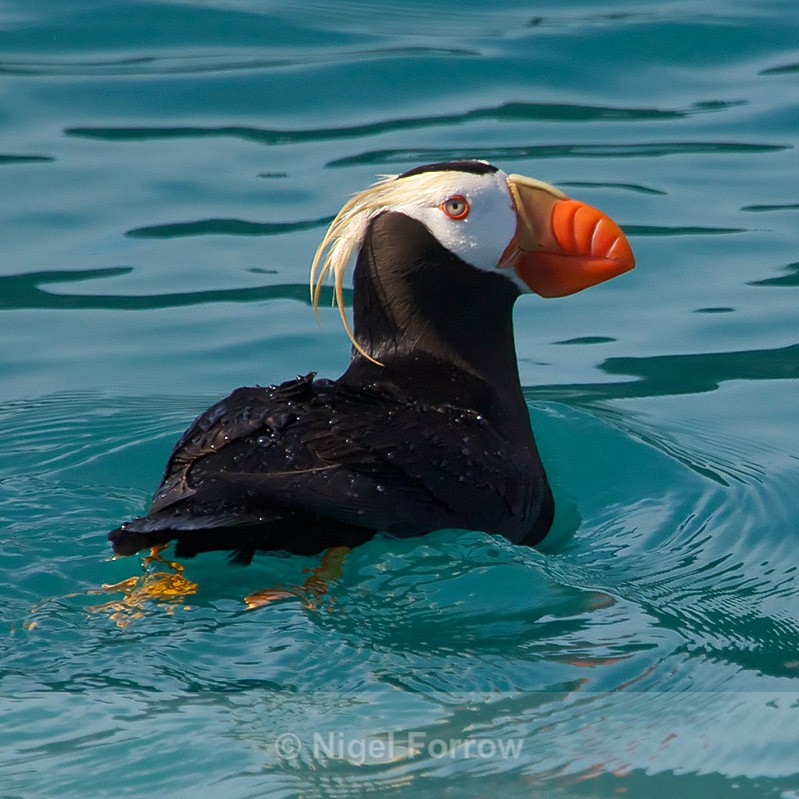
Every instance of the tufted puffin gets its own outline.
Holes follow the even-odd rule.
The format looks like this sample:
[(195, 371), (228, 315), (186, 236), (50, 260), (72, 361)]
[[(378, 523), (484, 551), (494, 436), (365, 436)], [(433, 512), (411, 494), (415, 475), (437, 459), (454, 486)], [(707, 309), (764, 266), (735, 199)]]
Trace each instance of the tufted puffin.
[[(248, 563), (257, 550), (278, 550), (308, 555), (336, 546), (353, 547), (380, 533), (401, 539), (445, 528), (480, 530), (529, 546), (540, 542), (548, 531), (555, 511), (551, 491), (537, 450), (519, 380), (511, 313), (519, 295), (532, 292), (548, 297), (568, 295), (634, 268), (633, 254), (625, 235), (608, 216), (541, 181), (507, 173), (482, 161), (457, 161), (421, 166), (381, 180), (349, 200), (334, 219), (316, 253), (311, 270), (311, 294), (316, 309), (324, 277), (333, 275), (336, 301), (352, 344), (351, 364), (337, 380), (318, 379), (313, 372), (278, 385), (239, 388), (199, 416), (175, 446), (147, 515), (123, 524), (109, 534), (115, 553), (122, 556), (175, 539), (178, 558), (212, 550), (229, 550), (234, 561)], [(353, 274), (352, 327), (345, 316), (342, 287), (346, 266), (358, 252)]]

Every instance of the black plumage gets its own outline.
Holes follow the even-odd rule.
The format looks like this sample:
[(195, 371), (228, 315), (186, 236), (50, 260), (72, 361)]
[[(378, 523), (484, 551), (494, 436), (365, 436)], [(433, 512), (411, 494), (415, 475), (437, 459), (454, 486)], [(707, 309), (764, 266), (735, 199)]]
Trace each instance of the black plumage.
[(178, 557), (214, 549), (231, 550), (235, 559), (247, 563), (257, 550), (281, 550), (308, 555), (336, 545), (354, 546), (380, 532), (397, 537), (415, 536), (443, 528), (482, 530), (531, 546), (543, 538), (552, 522), (553, 500), (535, 444), (519, 381), (512, 327), (512, 309), (520, 289), (507, 277), (475, 268), (449, 251), (418, 221), (390, 210), (370, 221), (353, 275), (354, 336), (379, 364), (354, 351), (349, 369), (336, 380), (315, 379), (313, 373), (276, 386), (240, 388), (200, 416), (177, 444), (148, 514), (109, 533), (116, 553), (125, 554), (175, 538)]

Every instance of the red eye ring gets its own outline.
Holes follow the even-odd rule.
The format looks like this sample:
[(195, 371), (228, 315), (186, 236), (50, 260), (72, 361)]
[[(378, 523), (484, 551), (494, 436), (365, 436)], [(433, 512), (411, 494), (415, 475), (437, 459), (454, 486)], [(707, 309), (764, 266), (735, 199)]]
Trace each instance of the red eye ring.
[(438, 206), (443, 213), (453, 220), (464, 220), (469, 214), (470, 210), (470, 206), (466, 198), (460, 195), (454, 195)]

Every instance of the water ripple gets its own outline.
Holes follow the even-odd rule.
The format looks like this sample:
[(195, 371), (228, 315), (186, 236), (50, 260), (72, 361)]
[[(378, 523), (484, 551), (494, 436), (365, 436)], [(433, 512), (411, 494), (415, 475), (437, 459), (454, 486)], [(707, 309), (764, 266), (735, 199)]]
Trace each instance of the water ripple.
[(559, 186), (575, 187), (582, 188), (606, 188), (626, 190), (632, 192), (653, 195), (666, 195), (668, 192), (638, 184), (591, 181), (559, 181)]
[(215, 218), (185, 222), (170, 223), (140, 227), (129, 230), (124, 234), (129, 238), (165, 239), (206, 235), (270, 236), (316, 229), (330, 224), (332, 217), (325, 217), (320, 219), (278, 223), (256, 222), (232, 218)]
[(584, 336), (553, 342), (556, 345), (588, 345), (609, 343), (617, 341), (615, 338), (603, 336)]
[(366, 165), (381, 165), (446, 161), (480, 157), (490, 161), (508, 161), (524, 159), (573, 158), (608, 158), (655, 157), (690, 154), (754, 154), (769, 153), (792, 149), (792, 145), (761, 144), (737, 142), (653, 142), (632, 144), (625, 143), (536, 145), (511, 147), (435, 148), (408, 148), (375, 150), (329, 161), (326, 166), (333, 168)]
[[(582, 449), (589, 440), (604, 453), (592, 459), (615, 464), (607, 486), (624, 484), (624, 499), (616, 506), (610, 497), (593, 506), (575, 539), (558, 555), (541, 563), (551, 578), (573, 585), (600, 585), (611, 596), (631, 602), (684, 641), (672, 654), (683, 648), (694, 657), (701, 652), (735, 666), (779, 677), (796, 677), (794, 649), (799, 630), (796, 619), (785, 615), (781, 600), (798, 596), (799, 575), (793, 562), (785, 557), (791, 545), (761, 547), (761, 541), (772, 526), (781, 526), (790, 514), (796, 487), (797, 459), (788, 452), (779, 453), (767, 446), (705, 430), (701, 422), (676, 422), (666, 431), (659, 420), (610, 405), (592, 403), (583, 414), (572, 407), (564, 412), (563, 424), (575, 428), (574, 440), (561, 434), (559, 445), (573, 460), (577, 441)], [(611, 430), (604, 432), (596, 425), (600, 418)], [(577, 472), (570, 480), (586, 484)], [(636, 451), (635, 440), (645, 447)], [(590, 464), (582, 468), (595, 474)]]
[(746, 229), (740, 228), (703, 227), (695, 226), (667, 226), (645, 225), (630, 225), (626, 224), (622, 226), (626, 234), (632, 236), (674, 236), (697, 235), (719, 235), (741, 233), (746, 232)]
[(525, 388), (525, 396), (532, 400), (555, 396), (566, 396), (575, 401), (622, 399), (711, 392), (717, 389), (722, 382), (736, 380), (782, 380), (799, 379), (799, 343), (781, 348), (727, 352), (635, 357), (616, 357), (607, 359), (597, 366), (608, 375), (637, 377), (635, 381), (591, 384), (575, 384)]
[(760, 71), (759, 75), (771, 75), (790, 74), (799, 72), (799, 62), (792, 63), (769, 68)]
[(782, 204), (774, 204), (752, 205), (744, 206), (739, 210), (746, 212), (765, 212), (785, 210), (799, 210), (799, 203), (786, 203)]
[(273, 129), (236, 125), (230, 126), (86, 127), (71, 127), (64, 130), (65, 135), (107, 141), (143, 141), (155, 139), (229, 137), (270, 145), (276, 145), (374, 136), (397, 131), (457, 125), (486, 120), (503, 122), (534, 121), (588, 122), (595, 121), (651, 121), (681, 119), (697, 114), (726, 109), (737, 103), (718, 103), (711, 107), (706, 103), (697, 103), (687, 109), (669, 109), (551, 103), (509, 102), (496, 106), (491, 106), (454, 114), (391, 118), (365, 124), (303, 129)]
[[(14, 593), (5, 602), (11, 625), (27, 617), (36, 602), (35, 628), (2, 640), (6, 681), (68, 694), (84, 704), (104, 690), (114, 697), (135, 693), (143, 707), (124, 716), (133, 731), (158, 708), (159, 730), (171, 728), (168, 694), (175, 694), (181, 716), (196, 708), (222, 708), (236, 733), (251, 742), (287, 729), (302, 735), (331, 727), (357, 737), (406, 729), (443, 739), (524, 737), (525, 756), (496, 768), (556, 762), (559, 785), (567, 765), (580, 781), (600, 755), (624, 762), (669, 762), (663, 747), (636, 754), (620, 731), (635, 718), (629, 737), (641, 739), (641, 718), (651, 720), (653, 741), (667, 741), (671, 729), (685, 730), (683, 701), (719, 735), (718, 709), (746, 701), (749, 713), (757, 713), (757, 698), (721, 687), (737, 671), (786, 679), (795, 676), (797, 624), (784, 610), (797, 594), (798, 569), (780, 553), (758, 553), (752, 546), (752, 521), (791, 513), (795, 488), (785, 474), (772, 474), (767, 485), (753, 452), (691, 424), (664, 433), (661, 420), (606, 405), (586, 407), (547, 405), (542, 440), (553, 442), (570, 459), (611, 457), (616, 467), (578, 481), (586, 513), (577, 539), (549, 556), (477, 533), (447, 532), (401, 542), (378, 538), (349, 554), (342, 576), (330, 587), (325, 606), (313, 609), (291, 600), (250, 613), (240, 599), (253, 588), (300, 581), (309, 559), (262, 556), (247, 570), (234, 569), (213, 556), (186, 562), (186, 573), (199, 587), (188, 609), (152, 600), (124, 630), (87, 608), (98, 600), (86, 592), (141, 571), (138, 558), (104, 561), (104, 528), (145, 501), (147, 484), (179, 430), (204, 403), (203, 397), (111, 397), (96, 392), (75, 392), (0, 405), (0, 436), (7, 445), (0, 471), (7, 500), (0, 505), (8, 529), (2, 562), (15, 568)], [(377, 783), (400, 767), (427, 774), (436, 761), (424, 756), (374, 766)], [(85, 730), (58, 749), (62, 758), (86, 750)], [(704, 479), (708, 468), (732, 478), (725, 485)], [(573, 741), (568, 757), (546, 750)], [(554, 491), (568, 491), (568, 480), (555, 476)], [(618, 502), (606, 503), (607, 490), (617, 490)], [(788, 709), (777, 718), (788, 728)], [(63, 696), (53, 706), (63, 715)], [(682, 750), (674, 758), (686, 767)]]
[[(308, 285), (289, 283), (240, 288), (194, 291), (148, 295), (127, 295), (52, 293), (43, 289), (42, 285), (108, 278), (133, 272), (132, 267), (116, 267), (103, 269), (68, 271), (45, 271), (6, 276), (0, 276), (0, 309), (11, 310), (41, 308), (67, 310), (103, 309), (108, 310), (147, 310), (202, 305), (208, 303), (231, 302), (241, 303), (275, 299), (290, 299), (310, 305)], [(333, 295), (332, 287), (323, 287), (322, 303), (331, 303)], [(345, 289), (345, 304), (351, 304), (351, 289)]]
[(55, 158), (49, 156), (33, 155), (24, 155), (0, 154), (0, 165), (11, 164), (49, 163), (55, 161)]
[(194, 75), (240, 71), (262, 71), (309, 65), (318, 65), (354, 61), (359, 62), (379, 58), (416, 57), (476, 57), (481, 54), (478, 50), (462, 48), (412, 46), (356, 50), (329, 50), (321, 51), (310, 49), (303, 53), (278, 57), (264, 57), (261, 53), (243, 54), (226, 53), (203, 55), (149, 55), (116, 59), (66, 60), (61, 59), (0, 61), (0, 75), (19, 76), (102, 76)]
[(748, 282), (747, 285), (756, 286), (785, 287), (799, 287), (799, 262), (794, 262), (784, 267), (784, 271), (788, 273), (777, 277), (769, 278)]
[(734, 227), (698, 227), (694, 225), (624, 225), (624, 232), (631, 236), (721, 236), (730, 233), (746, 233), (746, 228)]

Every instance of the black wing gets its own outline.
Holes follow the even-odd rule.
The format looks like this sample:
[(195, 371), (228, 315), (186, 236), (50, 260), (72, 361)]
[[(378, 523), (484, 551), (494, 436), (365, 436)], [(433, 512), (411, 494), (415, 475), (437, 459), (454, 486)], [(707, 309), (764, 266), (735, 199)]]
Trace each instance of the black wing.
[(410, 536), (445, 527), (481, 529), (521, 540), (528, 532), (544, 494), (535, 455), (502, 439), (479, 415), (467, 409), (414, 402), (396, 394), (369, 388), (352, 388), (329, 381), (313, 381), (313, 373), (277, 387), (239, 389), (198, 417), (176, 446), (147, 517), (128, 523), (127, 532), (182, 531), (271, 525), (269, 549), (297, 550), (293, 529), (326, 521), (333, 538), (317, 548), (335, 544), (333, 530), (381, 531), (398, 536)]

